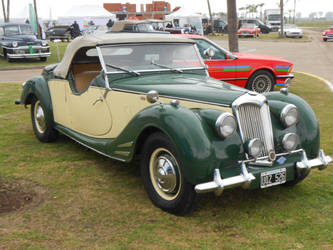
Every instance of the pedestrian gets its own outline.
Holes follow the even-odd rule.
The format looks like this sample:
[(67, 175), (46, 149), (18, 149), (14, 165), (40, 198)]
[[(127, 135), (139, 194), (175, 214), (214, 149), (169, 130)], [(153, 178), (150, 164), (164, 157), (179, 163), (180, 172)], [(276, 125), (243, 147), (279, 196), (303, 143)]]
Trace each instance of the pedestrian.
[(108, 28), (109, 29), (111, 29), (114, 23), (111, 19), (109, 19), (106, 25)]
[(80, 36), (80, 32), (81, 34), (79, 26), (75, 20), (74, 22), (71, 26), (70, 28), (72, 39), (76, 38), (76, 37)]

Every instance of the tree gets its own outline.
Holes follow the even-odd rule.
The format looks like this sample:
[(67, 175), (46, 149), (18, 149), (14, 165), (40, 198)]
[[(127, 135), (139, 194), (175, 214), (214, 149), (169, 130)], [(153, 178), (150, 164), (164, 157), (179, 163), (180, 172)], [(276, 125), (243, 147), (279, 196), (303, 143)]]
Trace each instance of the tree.
[(326, 12), (325, 17), (327, 20), (333, 20), (333, 12), (329, 11), (330, 12)]
[[(4, 21), (5, 23), (9, 22), (9, 13), (10, 7), (9, 9), (10, 5), (10, 0), (7, 0), (7, 4), (5, 7), (5, 3), (4, 0), (2, 0), (2, 6)], [(7, 11), (6, 9), (7, 6)]]
[(281, 29), (280, 27), (280, 32), (279, 36), (282, 37), (284, 37), (284, 4), (283, 0), (280, 0), (280, 23)]
[(309, 14), (309, 18), (312, 20), (316, 18), (317, 17), (317, 13), (316, 12), (312, 12)]
[(232, 52), (237, 52), (239, 51), (238, 44), (238, 37), (237, 33), (238, 27), (237, 22), (238, 24), (237, 15), (236, 0), (227, 0), (227, 4), (228, 24), (228, 34), (229, 50)]

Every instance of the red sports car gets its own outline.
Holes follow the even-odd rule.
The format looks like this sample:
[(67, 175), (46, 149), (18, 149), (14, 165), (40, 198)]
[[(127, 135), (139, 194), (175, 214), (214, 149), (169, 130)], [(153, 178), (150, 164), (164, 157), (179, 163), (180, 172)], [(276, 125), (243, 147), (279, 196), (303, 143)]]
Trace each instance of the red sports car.
[(323, 39), (324, 42), (325, 40), (325, 42), (329, 39), (333, 39), (333, 26), (330, 27), (330, 28), (324, 31), (322, 35)]
[(246, 24), (242, 24), (237, 33), (239, 37), (251, 37), (256, 38), (254, 37), (259, 37), (260, 33), (260, 28), (255, 25), (256, 24), (250, 23), (244, 23)]
[[(280, 88), (285, 87), (287, 79), (295, 77), (291, 73), (293, 66), (291, 62), (280, 58), (266, 55), (262, 55), (241, 53), (232, 53), (221, 47), (203, 36), (187, 34), (176, 35), (195, 40), (201, 56), (208, 67), (208, 71), (210, 76), (229, 83), (261, 93), (264, 92), (268, 92), (273, 90), (274, 86)], [(208, 48), (216, 52), (210, 58), (207, 54)]]

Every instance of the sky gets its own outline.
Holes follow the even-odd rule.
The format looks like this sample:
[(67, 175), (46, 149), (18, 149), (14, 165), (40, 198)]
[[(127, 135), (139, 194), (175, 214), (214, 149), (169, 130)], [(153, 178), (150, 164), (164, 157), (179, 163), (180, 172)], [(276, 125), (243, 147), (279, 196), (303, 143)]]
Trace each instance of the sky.
[[(151, 3), (153, 0), (86, 0), (36, 0), (37, 4), (38, 15), (43, 18), (49, 18), (51, 9), (52, 18), (55, 18), (59, 16), (64, 16), (66, 13), (72, 6), (88, 4), (99, 5), (103, 6), (103, 3), (124, 3), (128, 2), (137, 4), (137, 10), (140, 10), (140, 4)], [(333, 0), (296, 0), (296, 12), (302, 12), (302, 16), (304, 17), (308, 16), (311, 12), (316, 12), (323, 11), (325, 14), (328, 10), (333, 12)], [(171, 8), (178, 6), (201, 13), (208, 13), (207, 0), (170, 0), (168, 1), (171, 5)], [(237, 9), (241, 7), (244, 7), (249, 4), (265, 3), (263, 9), (278, 8), (278, 4), (281, 0), (236, 0)], [(24, 6), (28, 6), (28, 4), (34, 2), (31, 0), (10, 0), (10, 13), (12, 18), (23, 10)], [(226, 4), (227, 0), (209, 0), (210, 2), (212, 12), (226, 12)], [(293, 9), (294, 3), (295, 0), (285, 0), (285, 10)], [(1, 15), (2, 17), (2, 10)]]

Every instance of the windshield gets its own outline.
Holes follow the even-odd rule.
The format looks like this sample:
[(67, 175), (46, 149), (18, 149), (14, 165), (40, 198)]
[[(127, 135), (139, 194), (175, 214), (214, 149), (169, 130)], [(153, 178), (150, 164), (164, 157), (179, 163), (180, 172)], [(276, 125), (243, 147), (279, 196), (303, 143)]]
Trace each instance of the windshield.
[(257, 26), (254, 24), (242, 24), (241, 27), (242, 28), (246, 29), (249, 28), (254, 28)]
[(298, 27), (294, 24), (286, 24), (285, 27), (286, 28), (290, 29), (292, 28), (296, 28)]
[(268, 15), (268, 20), (275, 21), (280, 21), (280, 14), (270, 14), (272, 15)]
[(30, 25), (20, 25), (21, 34), (26, 35), (33, 35), (34, 33)]
[(180, 72), (187, 69), (200, 68), (204, 67), (193, 44), (177, 43), (159, 43), (157, 44), (148, 44), (113, 46), (101, 46), (101, 51), (104, 62), (103, 63), (107, 73), (124, 73), (124, 69), (131, 72), (159, 71), (173, 71)]
[(5, 35), (10, 35), (8, 36), (13, 35), (18, 35), (20, 34), (19, 27), (20, 26), (15, 25), (17, 26), (6, 26), (5, 29)]
[(147, 31), (154, 31), (154, 29), (152, 25), (153, 24), (142, 23), (144, 24), (137, 24), (138, 31), (144, 32)]

